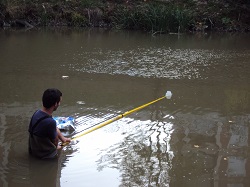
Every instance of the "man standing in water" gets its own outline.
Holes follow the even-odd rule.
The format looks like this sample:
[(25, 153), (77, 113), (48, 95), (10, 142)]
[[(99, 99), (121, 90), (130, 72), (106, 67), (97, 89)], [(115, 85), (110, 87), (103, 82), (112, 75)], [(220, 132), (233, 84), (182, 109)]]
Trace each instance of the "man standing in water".
[(42, 159), (51, 158), (56, 158), (58, 154), (57, 155), (57, 150), (62, 147), (58, 144), (60, 139), (64, 143), (72, 140), (63, 136), (60, 131), (56, 126), (56, 121), (52, 118), (52, 114), (59, 106), (62, 99), (62, 93), (57, 89), (48, 89), (44, 91), (42, 99), (43, 105), (42, 109), (35, 112), (32, 117), (30, 122), (29, 129), (29, 152), (30, 154)]

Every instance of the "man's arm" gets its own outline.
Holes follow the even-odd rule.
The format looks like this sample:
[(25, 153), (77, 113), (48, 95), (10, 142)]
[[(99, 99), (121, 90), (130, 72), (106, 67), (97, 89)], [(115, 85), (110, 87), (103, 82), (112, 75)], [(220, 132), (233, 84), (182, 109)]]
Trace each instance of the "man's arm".
[(69, 138), (64, 137), (58, 127), (57, 128), (58, 139), (60, 139), (63, 143), (67, 142), (71, 142), (71, 139)]
[(52, 143), (58, 148), (56, 149), (59, 149), (63, 146), (59, 145), (59, 141), (60, 139), (63, 143), (67, 142), (71, 142), (71, 139), (69, 138), (64, 137), (58, 127), (56, 127), (57, 133), (57, 135), (55, 139), (51, 141), (53, 142)]
[(62, 147), (57, 143), (59, 143), (59, 139), (57, 135), (56, 138), (52, 140), (52, 143), (58, 148), (56, 149), (60, 149)]

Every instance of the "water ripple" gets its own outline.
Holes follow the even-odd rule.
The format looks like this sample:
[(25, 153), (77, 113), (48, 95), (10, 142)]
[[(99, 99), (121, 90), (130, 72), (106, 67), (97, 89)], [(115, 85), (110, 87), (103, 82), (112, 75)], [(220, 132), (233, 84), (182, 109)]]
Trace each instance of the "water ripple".
[(148, 48), (141, 48), (125, 51), (103, 51), (101, 50), (97, 52), (84, 52), (73, 54), (73, 63), (69, 64), (69, 69), (75, 71), (93, 73), (104, 73), (113, 75), (117, 74), (149, 78), (150, 77), (162, 78), (179, 79), (183, 78), (194, 79), (207, 79), (208, 75), (203, 73), (209, 70), (213, 70), (215, 68), (228, 66), (226, 69), (230, 71), (232, 66), (231, 62), (235, 60), (249, 58), (248, 52), (246, 51), (241, 53), (234, 51), (230, 51), (195, 49)]

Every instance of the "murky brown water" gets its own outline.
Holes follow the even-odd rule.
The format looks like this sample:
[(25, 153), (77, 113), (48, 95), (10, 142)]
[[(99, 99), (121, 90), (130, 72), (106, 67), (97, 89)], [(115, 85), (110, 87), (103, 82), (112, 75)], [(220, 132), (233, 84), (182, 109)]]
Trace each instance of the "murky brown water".
[[(250, 187), (250, 140), (249, 136), (250, 114), (250, 38), (248, 34), (234, 35), (227, 34), (215, 35), (165, 35), (153, 36), (136, 32), (114, 32), (96, 30), (74, 31), (67, 30), (0, 31), (0, 186), (8, 187), (59, 186), (65, 187), (72, 186), (146, 186), (193, 187), (197, 186), (208, 187)], [(76, 127), (78, 132), (90, 126), (163, 96), (170, 89), (173, 94), (172, 99), (160, 101), (144, 109), (78, 139), (62, 149), (59, 160), (48, 162), (30, 158), (27, 152), (28, 125), (30, 117), (35, 110), (41, 107), (41, 94), (47, 87), (58, 87), (63, 93), (63, 102), (60, 108), (55, 112), (56, 116), (72, 116), (76, 118)], [(68, 79), (61, 78), (69, 75)]]

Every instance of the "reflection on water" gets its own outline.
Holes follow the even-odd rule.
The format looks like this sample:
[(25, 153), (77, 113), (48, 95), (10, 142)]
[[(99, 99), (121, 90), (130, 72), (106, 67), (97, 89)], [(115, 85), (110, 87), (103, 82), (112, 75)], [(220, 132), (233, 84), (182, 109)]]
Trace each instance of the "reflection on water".
[[(200, 37), (183, 35), (179, 37), (164, 35), (154, 37), (140, 33), (132, 32), (122, 33), (103, 31), (73, 31), (67, 30), (59, 31), (41, 30), (25, 32), (0, 31), (0, 156), (0, 186), (80, 186), (159, 186), (180, 187), (207, 186), (212, 187), (235, 186), (248, 187), (250, 174), (249, 148), (250, 98), (250, 75), (249, 36), (222, 36), (208, 35)], [(62, 149), (59, 160), (51, 162), (38, 161), (28, 156), (27, 149), (27, 126), (32, 113), (41, 107), (41, 94), (47, 87), (58, 87), (63, 93), (63, 101), (59, 109), (54, 114), (58, 116), (73, 116), (76, 120), (76, 133), (95, 125), (162, 96), (168, 90), (172, 90), (173, 96), (171, 100), (163, 100), (76, 140)]]
[[(216, 72), (213, 78), (220, 78), (224, 73), (223, 71), (229, 71), (225, 73), (231, 73), (231, 71), (240, 75), (241, 71), (248, 66), (248, 61), (246, 60), (250, 58), (249, 50), (241, 51), (226, 51), (216, 50), (186, 49), (156, 48), (151, 47), (149, 48), (138, 48), (127, 51), (122, 50), (114, 51), (104, 51), (101, 49), (94, 51), (80, 51), (76, 54), (73, 54), (73, 63), (67, 66), (74, 71), (93, 73), (104, 73), (113, 75), (117, 74), (127, 75), (146, 78), (150, 77), (176, 79), (200, 79), (200, 80), (209, 78), (208, 71), (216, 71)], [(238, 60), (242, 61), (241, 65), (237, 67), (233, 64)], [(226, 64), (221, 64), (222, 59)], [(220, 67), (225, 65), (227, 68)]]
[(5, 116), (1, 114), (0, 116), (1, 122), (1, 134), (0, 138), (1, 152), (1, 156), (2, 160), (0, 174), (1, 172), (1, 179), (3, 186), (7, 186), (8, 184), (5, 173), (6, 173), (7, 168), (8, 170), (7, 164), (8, 166), (8, 156), (10, 148), (10, 143), (6, 143), (4, 139), (5, 135), (6, 127), (6, 121)]
[(98, 169), (101, 170), (107, 167), (116, 168), (122, 173), (121, 178), (121, 186), (136, 186), (159, 185), (166, 186), (169, 184), (170, 180), (169, 172), (172, 167), (172, 160), (174, 156), (173, 152), (170, 148), (170, 143), (171, 135), (173, 131), (171, 123), (157, 122), (153, 122), (149, 120), (145, 121), (133, 121), (130, 125), (137, 130), (131, 131), (127, 131), (130, 135), (125, 137), (120, 143), (112, 145), (108, 150), (103, 150), (103, 154), (98, 161)]
[(130, 124), (137, 127), (135, 131), (123, 131), (123, 133), (129, 133), (129, 136), (124, 137), (121, 142), (113, 145), (106, 150), (102, 150), (102, 154), (98, 162), (98, 169), (101, 171), (106, 168), (115, 168), (119, 170), (121, 174), (121, 186), (146, 186), (150, 185), (157, 186), (213, 186), (226, 186), (227, 184), (236, 185), (248, 186), (249, 169), (249, 161), (248, 156), (249, 150), (248, 129), (250, 116), (245, 116), (240, 118), (236, 118), (232, 121), (213, 113), (201, 116), (197, 115), (183, 114), (179, 112), (175, 116), (175, 120), (171, 117), (165, 120), (169, 122), (134, 121)]

